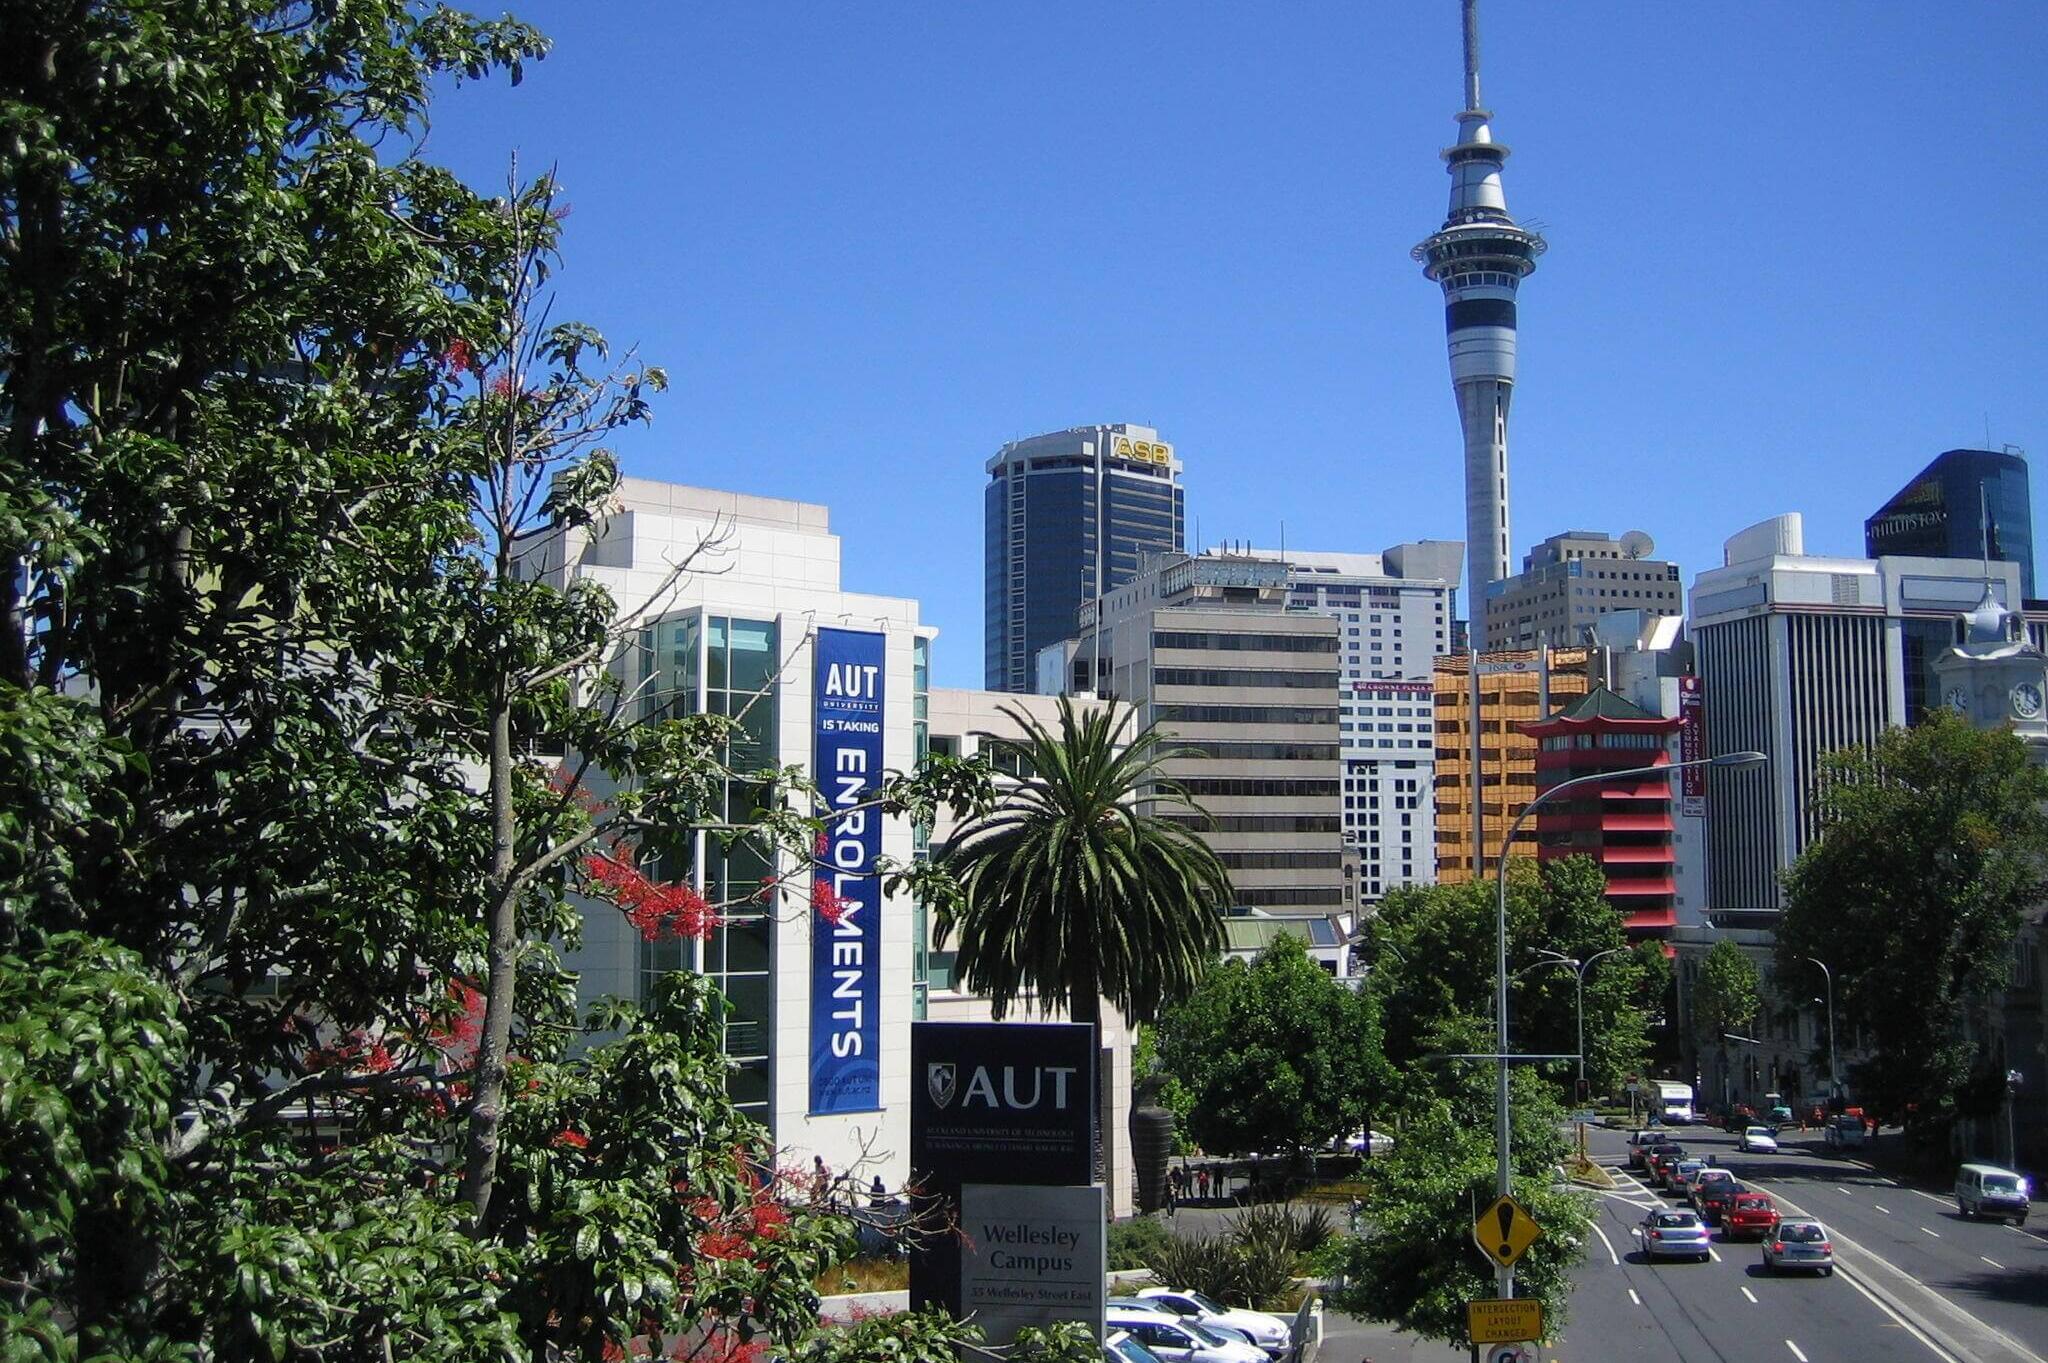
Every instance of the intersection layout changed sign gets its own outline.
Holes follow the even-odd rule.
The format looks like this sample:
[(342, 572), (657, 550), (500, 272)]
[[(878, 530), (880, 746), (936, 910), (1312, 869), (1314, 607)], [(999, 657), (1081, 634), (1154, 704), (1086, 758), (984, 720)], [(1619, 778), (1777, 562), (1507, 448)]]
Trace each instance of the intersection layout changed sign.
[(1538, 1298), (1473, 1300), (1467, 1303), (1468, 1333), (1472, 1344), (1514, 1343), (1531, 1342), (1541, 1339), (1543, 1332), (1543, 1306)]

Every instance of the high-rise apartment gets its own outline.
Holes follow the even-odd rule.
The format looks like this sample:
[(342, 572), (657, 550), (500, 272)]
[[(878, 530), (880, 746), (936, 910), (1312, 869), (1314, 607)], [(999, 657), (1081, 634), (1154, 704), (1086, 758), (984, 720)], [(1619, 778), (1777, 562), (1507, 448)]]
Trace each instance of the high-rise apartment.
[(1533, 649), (1547, 642), (1558, 645), (1583, 643), (1588, 629), (1604, 616), (1638, 609), (1653, 615), (1680, 616), (1683, 609), (1683, 588), (1677, 564), (1652, 558), (1655, 546), (1648, 535), (1635, 530), (1618, 537), (1595, 531), (1571, 530), (1547, 538), (1524, 557), (1523, 572), (1475, 591), (1473, 614), (1484, 619), (1484, 636), (1492, 648)]
[(1912, 556), (2009, 561), (2018, 564), (2024, 598), (2035, 597), (2029, 470), (2023, 457), (2012, 451), (1953, 449), (1933, 460), (1865, 522), (1866, 553), (1871, 557)]
[[(1517, 225), (1507, 212), (1501, 174), (1509, 148), (1493, 140), (1489, 113), (1481, 105), (1476, 0), (1463, 0), (1464, 109), (1455, 116), (1460, 130), (1456, 144), (1441, 152), (1452, 180), (1448, 215), (1439, 229), (1410, 252), (1444, 294), (1448, 353), (1464, 445), (1468, 590), (1476, 604), (1487, 586), (1508, 576), (1510, 532), (1508, 509), (1508, 417), (1516, 376), (1517, 290), (1547, 246), (1541, 234)], [(1474, 647), (1494, 647), (1475, 608), (1472, 623)]]
[[(1457, 884), (1490, 875), (1507, 827), (1537, 793), (1537, 742), (1523, 727), (1589, 691), (1586, 647), (1482, 652), (1477, 668), (1480, 793), (1475, 802), (1472, 792), (1474, 718), (1472, 699), (1474, 676), (1471, 656), (1459, 653), (1435, 660), (1433, 673), (1436, 719), (1436, 849), (1438, 881)], [(1538, 853), (1536, 829), (1525, 823), (1509, 855), (1535, 857)]]
[(1434, 883), (1435, 765), (1433, 659), (1449, 651), (1463, 548), (1458, 542), (1430, 541), (1393, 546), (1380, 554), (1286, 552), (1291, 575), (1287, 608), (1330, 616), (1338, 621), (1340, 681), (1338, 702), (1343, 771), (1342, 820), (1347, 847), (1356, 855), (1355, 890), (1360, 904), (1374, 902), (1395, 885)]
[(1152, 428), (1128, 424), (1075, 427), (1006, 444), (988, 461), (985, 497), (985, 687), (998, 691), (1032, 691), (1035, 653), (1076, 633), (1078, 608), (1132, 581), (1147, 555), (1182, 552), (1186, 542), (1180, 459)]

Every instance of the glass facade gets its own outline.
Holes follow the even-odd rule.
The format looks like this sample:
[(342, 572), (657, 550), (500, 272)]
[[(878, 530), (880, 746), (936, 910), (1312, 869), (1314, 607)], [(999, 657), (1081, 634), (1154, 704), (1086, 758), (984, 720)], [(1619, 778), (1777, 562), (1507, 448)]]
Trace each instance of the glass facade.
[(1941, 454), (1865, 522), (1866, 552), (1871, 557), (1900, 555), (2009, 561), (2019, 565), (2023, 598), (2035, 599), (2029, 474), (2024, 458), (2008, 453), (1957, 449)]
[[(661, 867), (665, 879), (688, 875), (724, 920), (704, 942), (664, 939), (640, 944), (642, 1001), (661, 974), (688, 968), (706, 974), (732, 1005), (725, 1029), (725, 1050), (740, 1066), (727, 1082), (733, 1101), (766, 1125), (771, 1119), (773, 1024), (773, 924), (758, 894), (775, 871), (774, 852), (766, 843), (746, 836), (731, 840), (699, 832), (690, 867)], [(709, 713), (731, 716), (738, 725), (727, 741), (726, 763), (735, 774), (722, 794), (726, 819), (744, 822), (762, 793), (743, 773), (776, 767), (781, 760), (777, 735), (779, 631), (775, 621), (692, 614), (660, 622), (642, 634), (641, 648), (651, 678), (642, 704), (650, 718)]]

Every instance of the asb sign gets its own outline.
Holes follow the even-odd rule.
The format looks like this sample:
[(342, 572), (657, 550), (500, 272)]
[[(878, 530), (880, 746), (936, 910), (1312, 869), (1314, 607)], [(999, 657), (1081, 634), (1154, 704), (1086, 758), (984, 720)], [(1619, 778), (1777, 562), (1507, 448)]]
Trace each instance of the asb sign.
[(1161, 465), (1170, 464), (1172, 457), (1172, 445), (1162, 442), (1134, 441), (1125, 436), (1118, 435), (1111, 442), (1110, 452), (1112, 456)]
[(836, 916), (816, 915), (813, 921), (808, 1111), (815, 1114), (877, 1111), (881, 1106), (879, 1053), (880, 887), (875, 868), (881, 849), (881, 814), (866, 805), (878, 791), (882, 773), (884, 634), (820, 628), (815, 640), (814, 715), (814, 777), (824, 795), (819, 863), (814, 869), (815, 903), (836, 905)]

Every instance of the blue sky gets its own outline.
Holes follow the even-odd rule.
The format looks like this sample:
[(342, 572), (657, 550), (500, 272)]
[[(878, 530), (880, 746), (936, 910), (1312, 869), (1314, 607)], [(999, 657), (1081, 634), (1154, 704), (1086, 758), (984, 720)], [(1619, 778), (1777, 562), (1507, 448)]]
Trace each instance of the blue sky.
[[(437, 106), (427, 151), (481, 185), (554, 163), (573, 207), (557, 306), (666, 367), (674, 384), (651, 427), (619, 444), (631, 473), (830, 505), (850, 589), (913, 596), (943, 632), (934, 660), (940, 685), (980, 685), (982, 464), (1007, 439), (1099, 420), (1154, 424), (1185, 460), (1189, 511), (1203, 538), (1353, 551), (1462, 534), (1460, 448), (1444, 353), (1441, 299), (1406, 253), (1442, 219), (1449, 184), (1438, 157), (1461, 99), (1457, 0), (1247, 5), (1140, 3), (532, 3), (518, 8), (556, 47), (515, 90), (500, 81), (451, 90)], [(1552, 248), (1521, 292), (1520, 375), (1510, 439), (1515, 552), (1563, 528), (1646, 529), (1692, 580), (1736, 529), (1783, 510), (1804, 511), (1810, 552), (1861, 553), (1861, 519), (1941, 449), (2006, 441), (2048, 456), (2044, 277), (2034, 243), (2048, 214), (2037, 61), (2048, 48), (2048, 6), (2032, 3), (1618, 3), (1482, 0), (1485, 96), (1505, 143), (1510, 209), (1548, 234)]]

